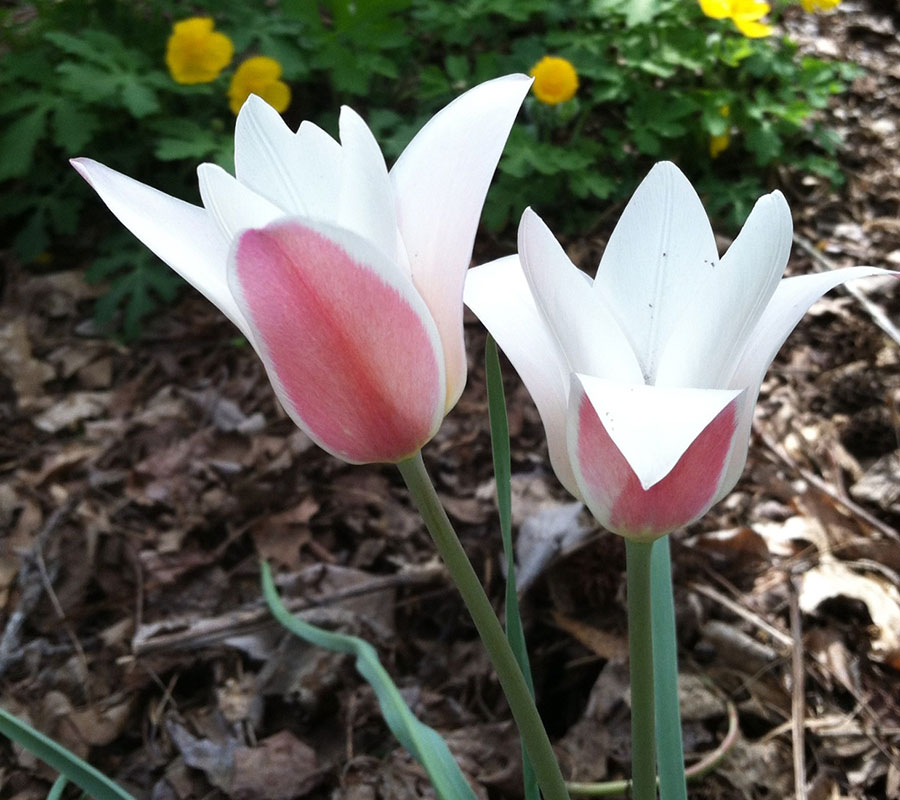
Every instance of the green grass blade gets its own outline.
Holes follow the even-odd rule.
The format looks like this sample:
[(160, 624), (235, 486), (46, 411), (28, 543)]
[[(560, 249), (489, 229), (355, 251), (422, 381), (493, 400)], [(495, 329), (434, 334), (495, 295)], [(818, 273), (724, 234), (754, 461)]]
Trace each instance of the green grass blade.
[(116, 784), (110, 779), (62, 746), (0, 707), (0, 734), (4, 735), (47, 764), (73, 783), (80, 787), (85, 793), (96, 800), (135, 800), (135, 798)]
[[(496, 344), (492, 337), (488, 335), (486, 344), (485, 365), (490, 427), (499, 519), (507, 572), (505, 601), (506, 631), (509, 643), (532, 694), (534, 690), (519, 607), (515, 576), (515, 565), (511, 526), (511, 462), (508, 420), (498, 352)], [(539, 800), (540, 796), (538, 786), (532, 765), (523, 747), (523, 768), (524, 794), (526, 800)]]
[(657, 756), (661, 800), (687, 800), (686, 784), (679, 699), (677, 646), (669, 535), (654, 541), (651, 559), (651, 590), (654, 672), (654, 690), (656, 701), (656, 722)]
[(268, 563), (261, 562), (263, 594), (269, 609), (278, 622), (295, 635), (314, 645), (336, 652), (354, 655), (356, 669), (374, 690), (386, 723), (398, 740), (425, 769), (439, 798), (443, 800), (476, 800), (476, 796), (466, 780), (444, 741), (436, 731), (420, 722), (412, 713), (387, 672), (381, 664), (374, 648), (367, 642), (357, 637), (322, 630), (300, 619), (289, 612), (279, 598)]
[(46, 800), (61, 800), (64, 790), (68, 783), (68, 781), (65, 776), (60, 775), (52, 786), (50, 791), (47, 796)]

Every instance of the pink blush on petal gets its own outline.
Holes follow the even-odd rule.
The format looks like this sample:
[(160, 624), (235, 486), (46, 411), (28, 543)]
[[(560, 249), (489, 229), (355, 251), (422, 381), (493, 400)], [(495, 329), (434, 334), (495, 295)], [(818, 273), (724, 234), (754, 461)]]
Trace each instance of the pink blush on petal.
[(579, 405), (579, 430), (577, 454), (581, 474), (591, 497), (587, 498), (588, 504), (606, 510), (604, 525), (622, 535), (646, 539), (664, 535), (696, 519), (708, 509), (716, 493), (722, 473), (725, 468), (737, 422), (737, 399), (733, 400), (704, 428), (666, 477), (647, 490), (643, 489), (639, 479), (609, 435), (585, 393)]
[(249, 230), (240, 237), (235, 256), (235, 273), (248, 316), (259, 333), (261, 353), (282, 401), (293, 415), (325, 449), (346, 460), (359, 463), (399, 461), (415, 453), (433, 435), (441, 419), (444, 401), (440, 362), (423, 318), (398, 289), (390, 285), (369, 266), (354, 259), (340, 244), (296, 221), (275, 223), (260, 230)]

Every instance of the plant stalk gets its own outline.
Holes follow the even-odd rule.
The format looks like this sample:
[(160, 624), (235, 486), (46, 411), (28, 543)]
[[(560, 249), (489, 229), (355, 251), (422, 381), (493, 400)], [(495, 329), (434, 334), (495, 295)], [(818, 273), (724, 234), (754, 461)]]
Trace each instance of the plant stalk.
[(656, 800), (656, 771), (653, 637), (651, 603), (651, 559), (653, 543), (636, 541), (626, 537), (628, 631), (630, 660), (632, 772), (633, 800)]
[(510, 707), (521, 737), (532, 763), (536, 777), (546, 800), (568, 800), (568, 795), (562, 775), (530, 691), (495, 613), (439, 499), (425, 468), (421, 452), (397, 465), (435, 543), (439, 552), (457, 587), (486, 648)]

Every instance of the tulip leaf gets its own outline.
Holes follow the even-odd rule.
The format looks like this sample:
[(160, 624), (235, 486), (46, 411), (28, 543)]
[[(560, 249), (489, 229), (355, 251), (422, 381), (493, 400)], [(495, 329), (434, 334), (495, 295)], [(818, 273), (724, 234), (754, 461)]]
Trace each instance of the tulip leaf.
[(322, 630), (291, 614), (283, 604), (277, 592), (268, 563), (262, 562), (261, 567), (263, 595), (271, 612), (278, 622), (295, 635), (314, 645), (331, 651), (355, 656), (356, 669), (372, 688), (378, 700), (385, 722), (400, 742), (425, 769), (440, 800), (476, 800), (476, 796), (466, 780), (443, 739), (436, 731), (419, 721), (413, 714), (401, 696), (400, 692), (379, 660), (374, 647), (358, 637)]
[(670, 550), (670, 539), (667, 534), (654, 542), (651, 558), (651, 594), (653, 641), (654, 684), (656, 723), (657, 757), (661, 800), (687, 800), (679, 699), (677, 647)]
[(0, 733), (13, 741), (57, 771), (95, 800), (135, 800), (135, 798), (99, 771), (82, 760), (65, 748), (4, 709), (0, 707)]
[[(508, 418), (497, 346), (492, 337), (488, 335), (486, 345), (485, 364), (491, 438), (497, 497), (498, 511), (507, 572), (505, 606), (507, 639), (533, 696), (534, 690), (518, 601), (515, 577), (515, 564), (511, 525), (511, 463)], [(539, 800), (540, 793), (532, 765), (523, 745), (522, 751), (524, 792), (526, 800)]]

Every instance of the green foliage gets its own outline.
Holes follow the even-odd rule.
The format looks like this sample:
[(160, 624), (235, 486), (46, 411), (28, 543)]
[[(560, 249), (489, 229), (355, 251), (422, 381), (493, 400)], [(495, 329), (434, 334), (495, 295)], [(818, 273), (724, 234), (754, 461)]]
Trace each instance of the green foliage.
[[(0, 230), (24, 262), (41, 261), (45, 253), (92, 254), (98, 259), (89, 274), (108, 280), (110, 294), (98, 307), (107, 320), (134, 335), (153, 306), (174, 297), (173, 285), (130, 238), (102, 241), (112, 229), (107, 212), (65, 162), (70, 157), (86, 155), (170, 194), (198, 203), (195, 168), (203, 159), (231, 168), (233, 120), (226, 95), (229, 77), (242, 58), (260, 53), (279, 60), (294, 97), (284, 117), (294, 127), (306, 118), (335, 133), (339, 106), (346, 102), (364, 114), (391, 160), (431, 114), (465, 89), (500, 74), (527, 71), (546, 53), (568, 58), (579, 72), (580, 86), (574, 100), (547, 107), (530, 95), (509, 141), (484, 212), (488, 229), (512, 231), (525, 205), (533, 205), (557, 231), (585, 232), (632, 189), (654, 161), (665, 158), (681, 164), (721, 223), (738, 223), (780, 165), (841, 181), (834, 156), (841, 144), (835, 132), (823, 126), (819, 113), (859, 71), (853, 66), (804, 56), (783, 36), (747, 40), (729, 20), (708, 19), (693, 0), (463, 0), (448, 4), (422, 0), (281, 0), (268, 4), (221, 0), (205, 10), (186, 0), (86, 0), (76, 3), (39, 0), (5, 16), (3, 68), (0, 72)], [(179, 85), (169, 76), (163, 56), (174, 21), (214, 11), (216, 29), (232, 38), (237, 56), (226, 72), (209, 84)], [(729, 136), (729, 145), (716, 159), (710, 158), (710, 137)]]

